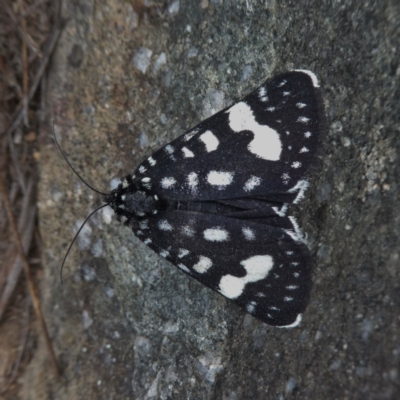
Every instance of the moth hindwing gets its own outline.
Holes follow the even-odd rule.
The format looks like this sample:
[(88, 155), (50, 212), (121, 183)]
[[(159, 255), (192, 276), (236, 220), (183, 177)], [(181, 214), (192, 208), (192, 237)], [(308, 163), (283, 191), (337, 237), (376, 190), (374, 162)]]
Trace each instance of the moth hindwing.
[(187, 274), (231, 300), (258, 319), (270, 325), (285, 327), (293, 327), (298, 325), (308, 304), (311, 287), (311, 256), (294, 218), (286, 215), (288, 206), (301, 200), (308, 186), (307, 173), (315, 158), (322, 125), (323, 107), (318, 81), (313, 73), (303, 70), (295, 70), (272, 78), (241, 100), (205, 120), (156, 152), (139, 165), (134, 175), (124, 178), (118, 187), (105, 197), (105, 201), (145, 244)]

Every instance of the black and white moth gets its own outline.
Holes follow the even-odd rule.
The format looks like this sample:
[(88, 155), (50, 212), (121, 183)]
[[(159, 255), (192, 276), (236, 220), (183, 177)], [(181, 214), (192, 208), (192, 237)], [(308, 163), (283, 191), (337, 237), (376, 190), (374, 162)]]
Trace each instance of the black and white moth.
[(323, 119), (323, 104), (317, 78), (311, 71), (293, 70), (270, 79), (244, 98), (200, 123), (195, 127), (160, 149), (140, 164), (134, 174), (126, 176), (117, 187), (104, 197), (104, 202), (113, 208), (118, 220), (129, 226), (141, 241), (185, 273), (234, 302), (250, 314), (267, 324), (282, 327), (294, 327), (299, 324), (309, 301), (311, 286), (312, 258), (294, 218), (286, 215), (289, 204), (301, 201), (308, 186), (307, 173), (315, 158)]

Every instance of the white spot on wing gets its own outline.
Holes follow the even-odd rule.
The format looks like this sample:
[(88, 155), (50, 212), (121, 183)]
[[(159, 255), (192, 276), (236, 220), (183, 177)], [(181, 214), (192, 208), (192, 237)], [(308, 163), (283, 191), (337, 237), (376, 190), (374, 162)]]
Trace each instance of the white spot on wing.
[(144, 244), (148, 245), (148, 244), (152, 243), (152, 240), (148, 238), (144, 240), (144, 242), (143, 240)]
[(298, 289), (298, 286), (294, 285), (288, 285), (290, 286), (286, 286), (286, 289), (290, 290), (294, 290)]
[(254, 231), (251, 228), (245, 227), (243, 229), (242, 227), (242, 232), (246, 240), (251, 241), (255, 239), (255, 235)]
[(206, 132), (199, 136), (199, 138), (205, 145), (207, 153), (208, 152), (214, 151), (218, 148), (219, 142), (218, 138), (209, 130), (206, 131)]
[(298, 314), (296, 319), (292, 324), (284, 326), (278, 326), (278, 328), (292, 328), (297, 327), (300, 323), (302, 319), (302, 314)]
[(195, 232), (193, 228), (187, 225), (186, 225), (181, 228), (182, 234), (186, 236), (193, 237), (195, 234)]
[(177, 267), (181, 269), (181, 270), (186, 272), (187, 273), (191, 273), (191, 272), (185, 265), (180, 263), (180, 264), (177, 265)]
[(169, 256), (170, 254), (169, 252), (165, 250), (161, 250), (159, 254), (161, 257), (165, 258)]
[(253, 313), (257, 304), (255, 301), (253, 301), (248, 304), (247, 304), (246, 308), (247, 312), (251, 314), (252, 313)]
[(306, 138), (310, 138), (312, 136), (311, 132), (308, 131), (304, 133), (304, 135)]
[(184, 135), (184, 140), (187, 141), (188, 141), (199, 132), (197, 131), (199, 130), (195, 129), (191, 131)]
[(150, 221), (146, 220), (143, 220), (139, 222), (139, 226), (141, 230), (144, 230), (149, 229), (148, 222)]
[(158, 227), (160, 230), (167, 231), (172, 231), (173, 229), (173, 228), (169, 222), (165, 219), (158, 221)]
[(154, 166), (156, 164), (156, 160), (154, 160), (151, 156), (146, 160), (149, 162), (150, 166)]
[(178, 258), (182, 258), (189, 254), (189, 250), (185, 249), (179, 249), (178, 255), (177, 256)]
[(308, 70), (296, 69), (293, 71), (301, 72), (307, 74), (311, 79), (314, 87), (319, 87), (319, 84), (318, 79), (314, 73)]
[(140, 166), (138, 170), (140, 174), (141, 173), (142, 174), (143, 173), (147, 170), (144, 166)]
[(209, 183), (212, 185), (223, 187), (229, 185), (233, 180), (234, 173), (232, 172), (214, 171), (210, 171), (207, 177), (208, 184)]
[(208, 271), (208, 270), (213, 264), (211, 260), (207, 257), (203, 256), (201, 256), (200, 255), (199, 260), (193, 267), (193, 269), (197, 272), (202, 274)]
[[(304, 242), (304, 237), (296, 220), (295, 217), (291, 216), (288, 217), (291, 222), (293, 226), (293, 229), (285, 229), (285, 232), (291, 236), (295, 241), (300, 242)], [(293, 264), (295, 263), (290, 263)]]
[(183, 156), (186, 158), (190, 158), (194, 157), (194, 153), (186, 147), (184, 147), (182, 148)]
[(307, 106), (305, 105), (307, 104), (300, 102), (296, 104), (297, 107), (301, 109)]
[(143, 177), (141, 181), (145, 183), (151, 182), (150, 181), (151, 179), (149, 177), (145, 177), (144, 179)]
[(221, 278), (219, 285), (220, 293), (230, 299), (238, 298), (242, 294), (246, 284), (252, 282), (256, 282), (265, 278), (273, 267), (274, 263), (272, 257), (268, 255), (259, 255), (248, 258), (240, 263), (245, 269), (247, 273), (245, 276), (240, 278), (232, 275), (226, 275)]
[(299, 180), (295, 186), (288, 190), (288, 193), (293, 193), (298, 192), (297, 196), (296, 197), (293, 202), (294, 204), (298, 204), (304, 197), (305, 192), (307, 189), (309, 185), (308, 181), (304, 180)]
[(308, 122), (310, 119), (304, 116), (300, 116), (302, 117), (298, 117), (297, 122), (305, 123), (309, 123)]
[(170, 189), (171, 188), (177, 183), (175, 179), (172, 177), (166, 177), (161, 180), (161, 184), (162, 188), (166, 189)]
[(306, 147), (304, 147), (300, 149), (299, 153), (302, 153), (309, 152), (309, 149)]
[(188, 176), (187, 179), (189, 187), (193, 190), (195, 190), (198, 184), (199, 183), (197, 174), (195, 172), (191, 172)]
[(293, 301), (293, 297), (290, 297), (286, 296), (285, 298), (284, 296), (284, 301), (287, 302)]
[(278, 133), (267, 125), (261, 125), (256, 121), (252, 110), (249, 105), (242, 101), (232, 106), (227, 112), (229, 115), (229, 123), (232, 130), (237, 133), (247, 130), (252, 131), (254, 135), (254, 139), (249, 144), (247, 149), (258, 157), (267, 160), (276, 161), (280, 159), (282, 148), (282, 144)]
[(296, 161), (292, 163), (291, 167), (296, 169), (301, 167), (302, 165), (300, 162)]
[(229, 234), (226, 230), (219, 227), (216, 227), (204, 230), (203, 235), (206, 240), (214, 242), (223, 242), (229, 240)]
[(171, 154), (174, 153), (175, 150), (173, 146), (169, 145), (166, 145), (164, 149), (167, 154)]
[(258, 93), (260, 101), (264, 102), (268, 101), (267, 92), (265, 87), (263, 86), (261, 86), (258, 91)]
[(281, 177), (282, 179), (284, 184), (288, 184), (288, 183), (291, 178), (289, 174), (287, 173), (283, 173)]
[(280, 207), (272, 207), (272, 208), (278, 216), (282, 217), (286, 216), (286, 213), (288, 208), (288, 204), (284, 203), (280, 209), (278, 208)]
[(261, 178), (254, 176), (253, 176), (245, 183), (244, 188), (245, 191), (248, 192), (252, 190), (257, 186), (259, 186), (261, 182)]

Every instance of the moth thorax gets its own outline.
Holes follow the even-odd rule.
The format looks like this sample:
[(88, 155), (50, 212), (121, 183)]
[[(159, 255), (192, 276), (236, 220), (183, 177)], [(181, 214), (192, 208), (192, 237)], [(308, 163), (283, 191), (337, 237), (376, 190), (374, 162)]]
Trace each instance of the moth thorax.
[(126, 193), (124, 201), (125, 209), (126, 211), (134, 214), (140, 216), (155, 214), (155, 210), (157, 213), (158, 207), (158, 200), (152, 195), (150, 195), (143, 191), (135, 191), (137, 192)]

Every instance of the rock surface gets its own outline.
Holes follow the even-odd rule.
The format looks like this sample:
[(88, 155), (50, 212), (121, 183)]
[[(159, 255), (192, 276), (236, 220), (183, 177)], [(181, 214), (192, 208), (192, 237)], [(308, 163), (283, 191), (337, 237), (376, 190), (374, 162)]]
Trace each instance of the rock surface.
[(50, 128), (41, 154), (40, 223), (44, 247), (42, 297), (50, 332), (64, 375), (58, 383), (52, 375), (44, 346), (40, 343), (24, 379), (23, 399), (287, 399), (399, 399), (400, 347), (400, 187), (400, 98), (400, 5), (397, 0), (375, 1), (255, 1), (200, 0), (195, 2), (143, 0), (134, 7), (127, 1), (65, 0), (63, 14), (68, 20), (53, 60), (48, 99), (60, 141), (74, 167), (95, 187), (107, 192), (119, 177), (132, 172), (142, 159), (195, 124), (250, 91), (273, 74), (293, 68), (312, 69), (320, 79), (327, 113), (327, 129), (321, 152), (321, 163), (298, 213), (316, 259), (312, 300), (300, 327), (290, 330), (275, 329), (255, 320), (218, 295), (190, 279), (146, 247), (104, 209), (91, 218), (66, 262), (63, 286), (59, 278), (60, 262), (76, 228), (87, 214), (102, 202), (100, 197), (82, 185), (65, 164), (54, 145)]

